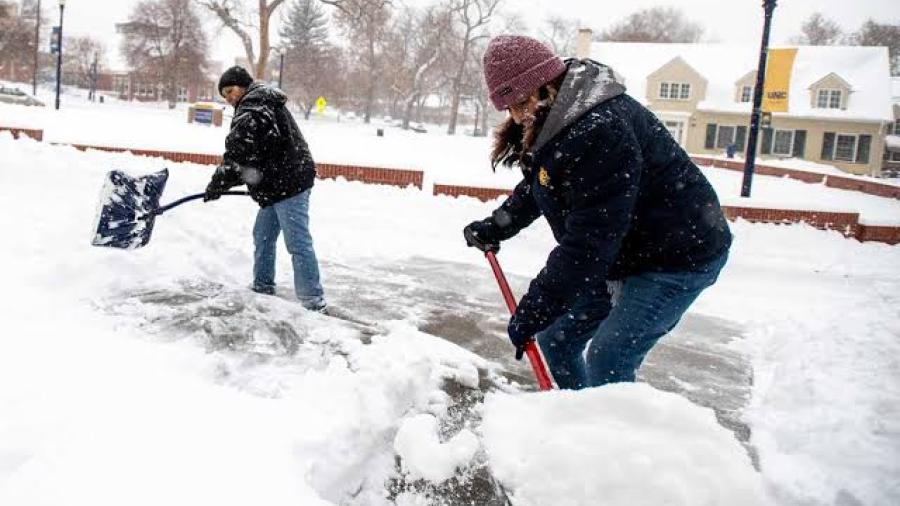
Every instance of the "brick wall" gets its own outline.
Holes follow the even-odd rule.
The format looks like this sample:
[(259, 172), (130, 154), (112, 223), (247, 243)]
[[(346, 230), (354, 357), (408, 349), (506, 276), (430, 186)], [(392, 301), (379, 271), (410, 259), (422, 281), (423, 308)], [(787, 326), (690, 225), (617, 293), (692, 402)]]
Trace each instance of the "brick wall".
[[(422, 190), (424, 176), (422, 171), (366, 167), (332, 164), (317, 164), (317, 171), (318, 177), (332, 179), (339, 177), (352, 181), (358, 181), (373, 184), (381, 184), (401, 187), (414, 186)], [(167, 151), (130, 149), (124, 148), (75, 144), (74, 147), (80, 150), (92, 149), (111, 152), (123, 152), (128, 151), (139, 156), (146, 156), (157, 157), (176, 162), (187, 162), (208, 165), (217, 165), (221, 163), (222, 157), (218, 155)]]
[[(891, 227), (867, 226), (859, 224), (859, 214), (836, 212), (757, 208), (733, 206), (723, 206), (723, 210), (728, 220), (742, 219), (756, 223), (790, 224), (797, 223), (805, 223), (821, 230), (835, 230), (847, 237), (855, 238), (861, 241), (874, 241), (892, 244), (900, 244), (900, 227)], [(483, 201), (493, 200), (500, 196), (509, 195), (512, 191), (504, 189), (434, 184), (433, 195), (464, 196), (473, 197)]]
[(856, 191), (872, 195), (896, 199), (900, 199), (900, 187), (896, 186), (850, 178), (845, 177), (828, 175), (826, 181), (826, 185), (833, 188)]
[(485, 202), (490, 201), (502, 196), (507, 196), (511, 194), (511, 190), (488, 188), (464, 186), (447, 185), (435, 184), (433, 188), (433, 195), (446, 195), (455, 197), (460, 196), (466, 196), (473, 197)]
[(858, 237), (859, 227), (859, 213), (851, 213), (795, 210), (758, 208), (730, 206), (723, 206), (723, 210), (727, 218), (732, 221), (739, 218), (756, 223), (771, 223), (780, 224), (805, 223), (822, 230), (837, 230), (847, 237)]
[(859, 225), (859, 230), (857, 238), (862, 241), (873, 241), (885, 243), (893, 245), (900, 244), (900, 227), (880, 226)]
[(414, 186), (421, 190), (423, 186), (424, 175), (422, 171), (366, 167), (334, 164), (323, 164), (317, 164), (317, 172), (319, 177), (332, 179), (342, 177), (350, 181), (358, 181), (373, 184), (389, 185), (403, 187)]
[(8, 131), (12, 133), (13, 138), (19, 139), (21, 135), (24, 135), (38, 141), (42, 141), (43, 137), (43, 130), (33, 129), (16, 128), (10, 127), (4, 127), (0, 126), (0, 131)]
[[(831, 188), (854, 191), (882, 197), (900, 199), (900, 187), (876, 182), (834, 175), (829, 175), (757, 164), (754, 169), (755, 174), (790, 178), (808, 183), (824, 183)], [(698, 156), (692, 156), (692, 160), (697, 164), (703, 166), (709, 166), (737, 171), (743, 171), (745, 165), (741, 162)]]

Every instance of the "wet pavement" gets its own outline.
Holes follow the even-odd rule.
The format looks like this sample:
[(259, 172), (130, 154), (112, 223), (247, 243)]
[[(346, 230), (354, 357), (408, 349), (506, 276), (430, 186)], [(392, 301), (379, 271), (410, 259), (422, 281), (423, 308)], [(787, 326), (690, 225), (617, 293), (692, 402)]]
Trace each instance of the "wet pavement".
[[(380, 320), (396, 318), (415, 322), (421, 331), (447, 339), (483, 357), (502, 365), (509, 379), (529, 388), (536, 388), (531, 370), (526, 361), (515, 361), (506, 334), (508, 313), (487, 262), (481, 267), (415, 257), (399, 264), (371, 262), (358, 266), (324, 263), (325, 286), (330, 302), (350, 310), (363, 319)], [(638, 375), (640, 381), (645, 381), (659, 389), (677, 393), (700, 405), (714, 409), (721, 424), (733, 432), (745, 446), (749, 440), (749, 429), (740, 419), (740, 410), (749, 403), (753, 372), (748, 359), (728, 344), (743, 337), (740, 327), (729, 321), (688, 312), (673, 332), (663, 338), (647, 357)], [(526, 291), (530, 278), (506, 275), (515, 295)]]

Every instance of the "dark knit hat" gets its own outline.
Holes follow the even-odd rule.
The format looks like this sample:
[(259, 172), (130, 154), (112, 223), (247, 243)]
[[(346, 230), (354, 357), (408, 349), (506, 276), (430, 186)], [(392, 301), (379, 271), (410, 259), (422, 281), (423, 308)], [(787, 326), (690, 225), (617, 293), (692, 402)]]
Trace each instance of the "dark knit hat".
[(235, 65), (226, 70), (219, 79), (218, 86), (218, 90), (220, 94), (225, 87), (234, 85), (247, 88), (253, 83), (253, 78), (243, 67)]
[(561, 75), (566, 69), (565, 63), (550, 47), (531, 37), (514, 35), (500, 35), (491, 40), (483, 57), (483, 69), (485, 81), (492, 102), (498, 111), (523, 101), (537, 89)]

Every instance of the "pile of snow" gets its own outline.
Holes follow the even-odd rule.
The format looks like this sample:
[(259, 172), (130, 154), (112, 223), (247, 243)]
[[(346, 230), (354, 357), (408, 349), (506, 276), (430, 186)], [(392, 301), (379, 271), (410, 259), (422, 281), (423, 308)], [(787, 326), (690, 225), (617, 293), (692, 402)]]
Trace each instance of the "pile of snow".
[(760, 476), (754, 471), (747, 453), (730, 432), (719, 425), (712, 410), (700, 408), (680, 396), (656, 390), (644, 384), (618, 384), (584, 391), (520, 395), (493, 394), (485, 400), (483, 425), (484, 441), (494, 473), (507, 486), (515, 505), (582, 505), (591, 504), (712, 506), (725, 504), (746, 506), (767, 504)]

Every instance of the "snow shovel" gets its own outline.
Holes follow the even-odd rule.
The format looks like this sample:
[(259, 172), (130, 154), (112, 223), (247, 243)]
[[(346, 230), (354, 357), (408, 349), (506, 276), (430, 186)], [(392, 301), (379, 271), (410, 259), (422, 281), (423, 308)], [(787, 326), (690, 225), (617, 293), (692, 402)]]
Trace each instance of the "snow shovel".
[[(546, 368), (540, 352), (533, 339), (531, 339), (525, 345), (525, 351), (533, 370), (540, 390), (553, 390), (553, 385), (550, 376)], [(511, 315), (516, 309), (516, 302), (494, 252), (488, 250), (485, 255), (489, 262)]]
[[(92, 245), (125, 249), (136, 249), (144, 246), (149, 242), (155, 221), (155, 217), (183, 203), (203, 197), (203, 193), (190, 195), (160, 207), (159, 201), (166, 184), (169, 172), (165, 169), (158, 172), (140, 177), (133, 177), (115, 169), (108, 173), (102, 190), (100, 203)], [(249, 195), (244, 191), (227, 191), (222, 195)]]

